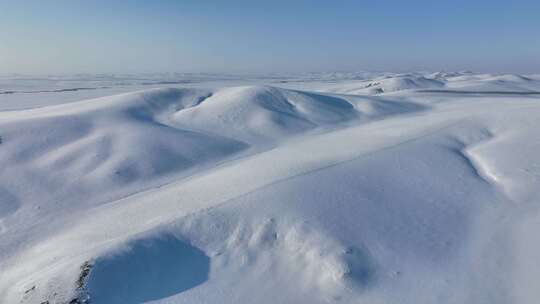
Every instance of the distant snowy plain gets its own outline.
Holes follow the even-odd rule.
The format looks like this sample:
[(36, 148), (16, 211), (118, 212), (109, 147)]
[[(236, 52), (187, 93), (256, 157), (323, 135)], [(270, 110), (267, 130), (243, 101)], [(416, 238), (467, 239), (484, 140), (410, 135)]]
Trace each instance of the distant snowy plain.
[(0, 303), (456, 303), (537, 303), (540, 299), (540, 131), (540, 75), (479, 74), (470, 72), (440, 73), (415, 72), (406, 74), (363, 72), (259, 76), (253, 75), (181, 74), (37, 76), (0, 75)]

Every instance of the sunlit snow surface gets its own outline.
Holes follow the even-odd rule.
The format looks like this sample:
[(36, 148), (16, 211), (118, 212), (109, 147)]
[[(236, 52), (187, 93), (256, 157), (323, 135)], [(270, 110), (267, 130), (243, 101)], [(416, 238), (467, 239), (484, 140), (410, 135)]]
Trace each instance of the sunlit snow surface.
[(0, 303), (164, 303), (537, 303), (540, 298), (540, 247), (537, 237), (540, 226), (540, 75), (413, 72), (405, 74), (360, 72), (283, 75), (150, 74), (138, 75), (0, 76)]

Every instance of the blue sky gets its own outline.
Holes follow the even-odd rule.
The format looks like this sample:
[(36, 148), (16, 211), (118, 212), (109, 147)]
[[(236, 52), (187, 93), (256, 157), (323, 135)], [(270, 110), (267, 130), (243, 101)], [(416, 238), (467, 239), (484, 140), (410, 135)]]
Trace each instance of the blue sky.
[(187, 72), (274, 72), (379, 70), (394, 71), (417, 70), (464, 70), (527, 73), (540, 72), (540, 0), (500, 1), (440, 1), (318, 0), (228, 1), (135, 0), (131, 1), (79, 0), (34, 1), (0, 0), (0, 73), (82, 73)]

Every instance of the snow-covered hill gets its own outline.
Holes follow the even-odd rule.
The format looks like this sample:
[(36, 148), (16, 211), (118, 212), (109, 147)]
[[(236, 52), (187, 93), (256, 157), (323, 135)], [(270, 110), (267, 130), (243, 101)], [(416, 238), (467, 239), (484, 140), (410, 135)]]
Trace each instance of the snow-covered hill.
[(372, 95), (393, 93), (403, 91), (431, 91), (435, 90), (440, 91), (448, 91), (458, 93), (464, 91), (468, 93), (482, 92), (487, 93), (513, 92), (522, 93), (536, 93), (540, 85), (539, 79), (533, 75), (529, 76), (506, 74), (474, 74), (470, 72), (450, 73), (439, 72), (437, 73), (419, 73), (388, 75), (381, 76), (370, 79), (356, 80), (345, 81), (321, 86), (315, 89), (319, 91), (345, 94), (362, 95)]
[(252, 80), (229, 86), (159, 88), (54, 105), (14, 109), (0, 113), (0, 303), (192, 303), (537, 303), (540, 249), (534, 232), (540, 228), (540, 133), (535, 130), (540, 120), (540, 80), (535, 76), (473, 74), (465, 73), (435, 73), (387, 74), (368, 79), (310, 78), (300, 82), (267, 85), (273, 81)]
[(387, 76), (368, 80), (356, 81), (345, 85), (339, 84), (329, 88), (324, 91), (348, 94), (379, 94), (407, 90), (440, 88), (445, 86), (445, 82), (439, 79), (431, 78), (422, 75), (418, 75), (404, 74), (406, 75)]

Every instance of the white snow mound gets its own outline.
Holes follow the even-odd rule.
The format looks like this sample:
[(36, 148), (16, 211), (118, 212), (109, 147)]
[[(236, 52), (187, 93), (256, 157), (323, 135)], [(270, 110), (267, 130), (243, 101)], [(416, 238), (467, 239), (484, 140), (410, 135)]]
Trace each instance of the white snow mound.
[(475, 303), (536, 303), (540, 297), (536, 282), (540, 274), (537, 232), (540, 227), (540, 188), (539, 77), (462, 73), (434, 73), (387, 74), (371, 79), (335, 75), (281, 82), (285, 89), (267, 85), (261, 79), (210, 88), (161, 88), (24, 110), (0, 111), (0, 303), (106, 303), (429, 303), (452, 304)]

